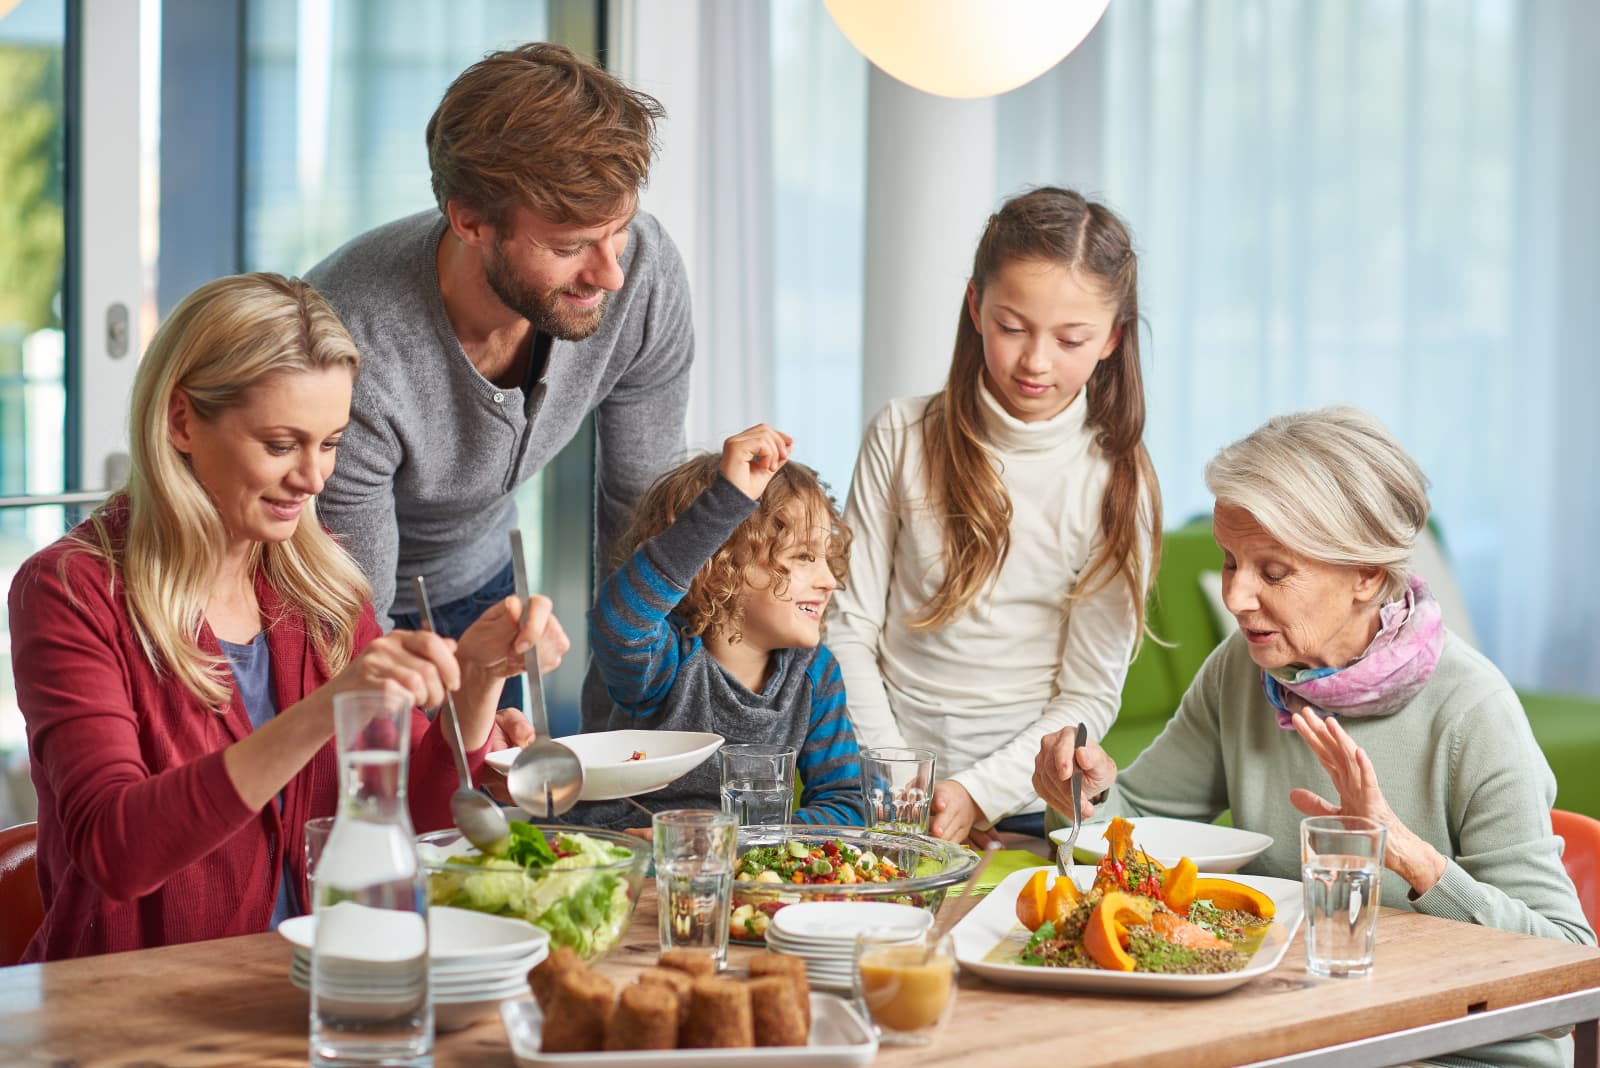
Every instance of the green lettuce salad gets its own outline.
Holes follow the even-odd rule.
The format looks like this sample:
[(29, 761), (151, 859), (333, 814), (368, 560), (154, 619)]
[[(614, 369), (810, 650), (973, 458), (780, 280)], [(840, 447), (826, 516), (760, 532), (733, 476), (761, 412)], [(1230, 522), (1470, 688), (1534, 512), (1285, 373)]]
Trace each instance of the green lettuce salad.
[(593, 870), (631, 860), (630, 850), (604, 842), (579, 832), (557, 834), (549, 841), (539, 829), (521, 821), (510, 821), (511, 844), (504, 856), (467, 855), (450, 857), (434, 863), (429, 876), (430, 903), (525, 919), (549, 932), (552, 945), (569, 946), (586, 960), (599, 956), (620, 940), (629, 922), (631, 909), (626, 880), (617, 872)]

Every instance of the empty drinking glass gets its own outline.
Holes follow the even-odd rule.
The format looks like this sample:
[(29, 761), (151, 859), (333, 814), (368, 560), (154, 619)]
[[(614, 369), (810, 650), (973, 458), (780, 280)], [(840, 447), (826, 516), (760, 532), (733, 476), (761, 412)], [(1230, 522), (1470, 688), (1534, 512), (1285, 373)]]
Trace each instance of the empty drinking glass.
[(429, 984), (427, 902), (405, 798), (411, 707), (409, 699), (379, 690), (339, 693), (334, 700), (341, 794), (338, 811), (316, 864), (312, 882), (315, 925), (311, 973), (310, 1056), (312, 1065), (432, 1065), (434, 1018)]
[(926, 834), (930, 825), (932, 793), (936, 760), (932, 750), (900, 747), (874, 747), (861, 750), (860, 759), (862, 787), (867, 807), (868, 826), (877, 830)]
[(737, 826), (730, 813), (702, 810), (672, 810), (655, 813), (652, 823), (654, 857), (658, 896), (660, 950), (683, 948), (703, 950), (715, 957), (719, 968), (725, 962), (729, 935)]
[(1355, 977), (1367, 975), (1373, 967), (1387, 830), (1374, 820), (1355, 816), (1306, 817), (1301, 823), (1302, 871), (1306, 928), (1307, 970), (1314, 974), (1333, 977)]
[(796, 750), (789, 746), (754, 744), (724, 745), (720, 750), (722, 792), (721, 807), (723, 812), (732, 814), (738, 826), (781, 825), (788, 822), (793, 806)]

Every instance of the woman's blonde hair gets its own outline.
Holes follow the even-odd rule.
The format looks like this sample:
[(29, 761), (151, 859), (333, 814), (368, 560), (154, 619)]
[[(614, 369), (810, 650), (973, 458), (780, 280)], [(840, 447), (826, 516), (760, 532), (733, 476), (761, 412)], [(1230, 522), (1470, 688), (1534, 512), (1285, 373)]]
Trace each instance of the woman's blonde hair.
[[(812, 469), (791, 460), (779, 469), (767, 486), (754, 513), (738, 526), (720, 549), (701, 567), (674, 613), (690, 635), (724, 635), (733, 643), (742, 639), (743, 597), (753, 570), (770, 576), (775, 597), (786, 595), (790, 572), (777, 558), (786, 548), (809, 537), (818, 527), (829, 531), (824, 553), (830, 572), (841, 585), (845, 582), (851, 533), (834, 498)], [(717, 478), (722, 457), (708, 453), (686, 462), (659, 478), (642, 498), (620, 543), (618, 565), (635, 552), (647, 541), (668, 528)]]
[[(1133, 595), (1139, 634), (1144, 632), (1146, 595), (1160, 564), (1161, 501), (1155, 470), (1142, 441), (1145, 416), (1138, 334), (1137, 261), (1127, 229), (1112, 211), (1069, 190), (1045, 186), (1011, 198), (990, 218), (977, 247), (970, 281), (980, 299), (995, 273), (1012, 262), (1031, 261), (1067, 267), (1098, 283), (1116, 310), (1113, 328), (1120, 333), (1116, 348), (1091, 374), (1083, 390), (1087, 424), (1112, 470), (1099, 506), (1105, 545), (1080, 578), (1070, 598), (1088, 597), (1121, 576)], [(1009, 552), (1012, 503), (989, 449), (978, 393), (985, 365), (983, 343), (963, 297), (947, 386), (930, 401), (925, 414), (924, 447), (928, 462), (931, 499), (944, 517), (943, 580), (912, 625), (930, 629), (946, 624), (963, 612), (1002, 566)]]
[(1246, 510), (1267, 533), (1294, 553), (1333, 565), (1380, 568), (1385, 575), (1380, 604), (1402, 597), (1408, 584), (1407, 563), (1430, 511), (1425, 474), (1397, 440), (1370, 414), (1351, 406), (1332, 406), (1277, 416), (1246, 437), (1223, 448), (1205, 469), (1205, 482), (1218, 503)]
[[(103, 558), (114, 577), (120, 571), (129, 613), (143, 651), (157, 671), (171, 671), (187, 688), (219, 713), (227, 709), (234, 682), (225, 660), (202, 652), (198, 640), (207, 601), (221, 564), (227, 534), (216, 507), (169, 436), (169, 402), (178, 390), (186, 394), (196, 418), (208, 421), (246, 401), (249, 390), (270, 376), (345, 368), (354, 376), (360, 359), (353, 341), (324, 299), (307, 282), (261, 273), (220, 278), (195, 290), (174, 309), (158, 329), (135, 374), (130, 415), (131, 465), (126, 487), (91, 516), (97, 538), (85, 547)], [(290, 612), (301, 615), (330, 674), (343, 669), (352, 655), (356, 625), (371, 588), (358, 567), (317, 521), (313, 497), (288, 541), (258, 545), (255, 560)], [(128, 515), (125, 541), (117, 547), (106, 524), (109, 511), (126, 507)]]

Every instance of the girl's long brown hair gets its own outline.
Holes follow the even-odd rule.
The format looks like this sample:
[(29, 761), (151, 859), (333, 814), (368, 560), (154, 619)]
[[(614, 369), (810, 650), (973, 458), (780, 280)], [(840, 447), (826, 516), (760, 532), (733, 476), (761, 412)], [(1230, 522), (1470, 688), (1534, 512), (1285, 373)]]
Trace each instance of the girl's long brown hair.
[[(1090, 596), (1120, 576), (1133, 594), (1140, 635), (1144, 632), (1146, 595), (1159, 566), (1162, 513), (1156, 473), (1141, 439), (1146, 416), (1139, 356), (1136, 258), (1127, 229), (1112, 211), (1070, 190), (1045, 186), (1014, 197), (990, 217), (975, 254), (971, 282), (979, 299), (995, 273), (1010, 262), (1029, 261), (1061, 265), (1097, 281), (1117, 308), (1114, 326), (1120, 338), (1111, 356), (1098, 364), (1084, 386), (1088, 424), (1112, 469), (1099, 509), (1105, 547), (1083, 573), (1070, 598)], [(978, 387), (985, 367), (983, 343), (963, 297), (947, 386), (930, 401), (924, 417), (924, 445), (929, 472), (931, 501), (944, 517), (943, 580), (913, 624), (921, 629), (940, 627), (963, 612), (1004, 563), (1009, 551), (1012, 503), (985, 439)], [(1144, 545), (1149, 544), (1149, 562), (1141, 560)]]

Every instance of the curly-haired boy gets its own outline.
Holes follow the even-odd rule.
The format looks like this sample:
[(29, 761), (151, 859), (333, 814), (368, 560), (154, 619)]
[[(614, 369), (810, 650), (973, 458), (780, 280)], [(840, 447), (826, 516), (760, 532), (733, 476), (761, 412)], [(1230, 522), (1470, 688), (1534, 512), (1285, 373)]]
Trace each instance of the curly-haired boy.
[[(837, 663), (821, 641), (822, 620), (830, 597), (844, 579), (850, 534), (833, 499), (810, 469), (789, 461), (793, 439), (763, 424), (726, 439), (721, 455), (708, 454), (687, 462), (662, 477), (643, 497), (623, 544), (632, 554), (602, 586), (590, 619), (591, 650), (615, 706), (605, 727), (710, 731), (732, 742), (793, 745), (802, 789), (796, 822), (864, 825), (857, 744)], [(719, 805), (719, 766), (712, 760), (640, 801), (653, 810)], [(583, 805), (580, 821), (614, 827), (647, 826), (646, 815), (620, 801)]]

